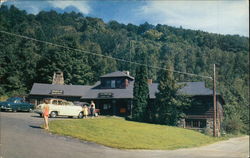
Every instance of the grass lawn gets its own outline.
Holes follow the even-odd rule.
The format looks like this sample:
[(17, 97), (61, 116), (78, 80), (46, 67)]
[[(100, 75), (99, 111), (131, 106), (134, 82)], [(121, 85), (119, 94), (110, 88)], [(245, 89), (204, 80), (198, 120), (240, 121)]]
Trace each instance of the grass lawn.
[(194, 147), (203, 145), (215, 142), (222, 139), (220, 138), (215, 138), (207, 136), (195, 131), (181, 128), (160, 125), (156, 125), (144, 123), (140, 123), (131, 121), (127, 121), (121, 118), (109, 117), (103, 117), (105, 118), (84, 119), (62, 120), (55, 120), (50, 122), (50, 132), (62, 135), (72, 136), (80, 139), (95, 142), (107, 146), (116, 148), (131, 149), (174, 149), (181, 148)]

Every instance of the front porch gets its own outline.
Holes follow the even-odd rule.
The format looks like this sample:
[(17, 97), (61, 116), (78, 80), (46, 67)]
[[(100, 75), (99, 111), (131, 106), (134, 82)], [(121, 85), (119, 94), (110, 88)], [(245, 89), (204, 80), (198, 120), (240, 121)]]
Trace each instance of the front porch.
[[(127, 116), (131, 114), (131, 110), (132, 102), (130, 99), (93, 99), (94, 103), (95, 103), (96, 109), (100, 109), (100, 114), (103, 115), (110, 115), (123, 116)], [(93, 100), (82, 100), (85, 102), (90, 102)]]

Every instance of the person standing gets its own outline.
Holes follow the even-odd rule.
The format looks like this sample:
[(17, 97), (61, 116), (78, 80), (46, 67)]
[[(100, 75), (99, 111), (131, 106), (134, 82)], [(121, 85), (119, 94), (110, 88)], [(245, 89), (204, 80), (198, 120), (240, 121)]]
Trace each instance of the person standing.
[(84, 118), (87, 118), (88, 114), (88, 107), (85, 105), (84, 104), (83, 110)]
[(95, 114), (95, 103), (92, 101), (91, 100), (90, 109), (91, 116), (92, 118)]
[(45, 104), (43, 108), (43, 115), (42, 113), (44, 120), (45, 124), (44, 125), (45, 129), (48, 130), (49, 130), (49, 123), (48, 119), (49, 115), (49, 105), (47, 104), (49, 104), (48, 100), (44, 100), (44, 104)]

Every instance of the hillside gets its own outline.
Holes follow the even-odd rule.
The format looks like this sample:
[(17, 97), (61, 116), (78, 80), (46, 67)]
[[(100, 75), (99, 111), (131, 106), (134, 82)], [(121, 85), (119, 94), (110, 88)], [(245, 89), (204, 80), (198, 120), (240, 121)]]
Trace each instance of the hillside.
[[(131, 24), (126, 25), (113, 21), (105, 24), (102, 19), (87, 17), (73, 12), (60, 14), (54, 11), (46, 12), (41, 12), (36, 15), (27, 14), (25, 11), (21, 11), (13, 6), (9, 8), (3, 5), (0, 7), (0, 30), (14, 33), (65, 46), (84, 50), (92, 53), (134, 61), (135, 62), (140, 62), (140, 52), (147, 52), (147, 65), (158, 67), (165, 67), (166, 59), (170, 59), (174, 66), (175, 70), (209, 76), (212, 75), (213, 64), (217, 64), (218, 90), (223, 96), (226, 102), (224, 108), (227, 121), (235, 121), (240, 124), (239, 128), (246, 132), (249, 121), (249, 109), (248, 105), (249, 97), (249, 87), (248, 83), (249, 79), (249, 38), (236, 35), (223, 35), (172, 27), (165, 25), (153, 25), (145, 23), (138, 26)], [(65, 81), (68, 84), (94, 84), (98, 79), (98, 77), (106, 73), (117, 70), (129, 70), (133, 76), (135, 73), (135, 65), (98, 56), (45, 44), (0, 33), (0, 37), (1, 41), (0, 46), (0, 95), (11, 95), (24, 94), (28, 93), (31, 87), (34, 82), (45, 83), (51, 83), (52, 73), (59, 70), (64, 71)], [(189, 76), (174, 74), (177, 81), (202, 81), (205, 79)], [(149, 72), (148, 77), (157, 82), (157, 76), (159, 69), (148, 68)], [(205, 80), (208, 86), (212, 85), (209, 80)]]

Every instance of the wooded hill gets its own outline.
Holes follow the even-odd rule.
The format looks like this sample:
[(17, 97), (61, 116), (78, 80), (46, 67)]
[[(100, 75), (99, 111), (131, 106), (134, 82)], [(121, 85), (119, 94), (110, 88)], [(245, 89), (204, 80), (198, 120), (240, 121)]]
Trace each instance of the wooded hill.
[[(43, 11), (36, 15), (28, 14), (24, 11), (19, 10), (13, 6), (9, 7), (2, 5), (0, 9), (0, 30), (22, 35), (72, 48), (81, 49), (86, 51), (75, 51), (13, 36), (0, 32), (0, 95), (7, 95), (28, 94), (33, 82), (46, 83), (50, 83), (54, 72), (59, 70), (64, 72), (65, 80), (66, 84), (94, 84), (99, 78), (103, 74), (118, 70), (128, 70), (134, 75), (136, 65), (107, 58), (98, 56), (103, 55), (128, 60), (135, 62), (141, 62), (139, 52), (145, 52), (147, 55), (147, 65), (158, 67), (165, 67), (167, 59), (171, 61), (175, 70), (208, 76), (212, 76), (213, 63), (217, 65), (217, 70), (218, 90), (223, 96), (226, 102), (225, 108), (226, 121), (232, 122), (235, 120), (236, 127), (245, 131), (249, 121), (249, 73), (249, 38), (236, 35), (226, 35), (214, 34), (205, 32), (173, 27), (165, 25), (153, 25), (145, 23), (138, 26), (131, 24), (121, 24), (115, 21), (111, 21), (106, 23), (101, 19), (83, 16), (82, 14), (72, 12), (60, 14), (54, 11), (46, 12)], [(176, 81), (206, 81), (207, 85), (211, 87), (211, 80), (179, 74), (175, 74)], [(148, 78), (152, 78), (156, 83), (159, 69), (148, 68)]]

